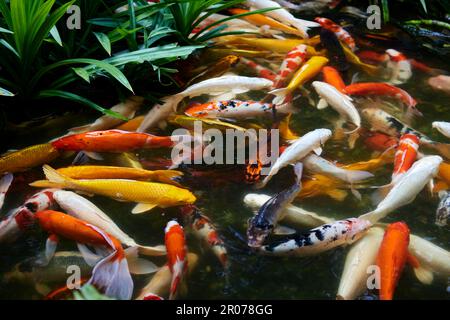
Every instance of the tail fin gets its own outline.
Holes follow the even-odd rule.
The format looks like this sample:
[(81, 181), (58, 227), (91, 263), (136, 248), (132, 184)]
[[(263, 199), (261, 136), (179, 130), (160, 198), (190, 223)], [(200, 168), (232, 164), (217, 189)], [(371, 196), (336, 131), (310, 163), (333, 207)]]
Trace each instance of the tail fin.
[(47, 179), (51, 182), (60, 185), (64, 186), (68, 184), (72, 179), (61, 174), (57, 171), (48, 165), (44, 165), (43, 168), (44, 173)]
[(185, 269), (185, 265), (186, 264), (181, 261), (177, 260), (177, 261), (173, 266), (172, 275), (172, 279), (170, 289), (169, 301), (175, 299), (180, 284), (182, 280), (183, 274)]
[(141, 254), (147, 256), (162, 256), (167, 254), (166, 247), (163, 245), (151, 247), (152, 246), (145, 246), (137, 245), (138, 251)]
[(432, 272), (424, 267), (420, 265), (420, 263), (415, 256), (408, 252), (407, 259), (408, 263), (414, 268), (414, 272), (418, 280), (422, 283), (427, 285), (431, 284), (434, 278), (434, 276)]
[(174, 170), (157, 170), (153, 172), (152, 178), (157, 181), (169, 184), (179, 185), (174, 179), (181, 177), (183, 174), (182, 172)]
[(303, 164), (300, 162), (299, 162), (294, 166), (294, 170), (296, 177), (296, 184), (300, 184), (301, 182), (302, 175), (303, 169)]
[(139, 132), (144, 132), (148, 129), (156, 126), (160, 121), (164, 121), (170, 114), (177, 111), (177, 107), (179, 103), (183, 98), (182, 96), (174, 95), (175, 96), (168, 97), (164, 99), (164, 104), (160, 105), (156, 105), (149, 111), (136, 131)]
[(344, 190), (337, 189), (333, 189), (326, 192), (326, 194), (330, 196), (333, 199), (342, 202), (347, 196), (348, 194), (349, 193)]
[(1, 178), (0, 181), (0, 209), (2, 208), (4, 201), (5, 195), (7, 192), (13, 180), (13, 175), (11, 174), (7, 174)]
[(104, 289), (105, 295), (123, 300), (130, 300), (133, 292), (133, 282), (128, 267), (127, 260), (124, 258), (117, 258), (117, 251), (115, 251), (108, 256), (100, 261), (93, 269), (92, 276), (88, 282), (88, 284), (92, 284), (100, 289)]
[(275, 98), (273, 99), (273, 103), (277, 105), (278, 105), (282, 104), (286, 102), (286, 97), (290, 94), (290, 90), (287, 88), (279, 88), (281, 89), (276, 89), (269, 92), (269, 94), (275, 95)]
[(126, 248), (125, 252), (130, 272), (133, 274), (139, 274), (137, 275), (145, 274), (149, 274), (157, 272), (159, 268), (152, 262), (144, 259), (139, 258), (138, 251), (138, 247), (131, 247), (127, 249)]

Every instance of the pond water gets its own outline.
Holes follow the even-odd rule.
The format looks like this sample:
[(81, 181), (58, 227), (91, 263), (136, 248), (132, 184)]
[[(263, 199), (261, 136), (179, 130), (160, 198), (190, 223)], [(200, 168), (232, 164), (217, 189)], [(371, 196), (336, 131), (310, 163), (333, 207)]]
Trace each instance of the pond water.
[[(317, 256), (305, 258), (286, 258), (262, 256), (251, 252), (244, 241), (248, 220), (253, 213), (243, 205), (243, 196), (254, 191), (249, 185), (233, 182), (222, 184), (214, 177), (191, 185), (198, 199), (197, 204), (219, 229), (229, 251), (230, 269), (226, 274), (214, 255), (204, 247), (188, 232), (188, 249), (200, 256), (199, 264), (187, 281), (188, 288), (179, 298), (192, 299), (334, 299), (349, 247), (338, 248)], [(169, 219), (178, 216), (178, 209), (156, 209), (141, 215), (132, 215), (131, 210), (135, 204), (118, 202), (104, 197), (96, 196), (90, 199), (107, 213), (125, 232), (133, 236), (139, 243), (153, 245), (162, 244), (164, 240), (164, 227)], [(42, 299), (32, 284), (2, 281), (1, 277), (16, 264), (41, 252), (45, 246), (45, 236), (36, 229), (14, 243), (0, 246), (0, 299)], [(424, 189), (412, 204), (400, 208), (388, 216), (383, 222), (406, 221), (413, 234), (420, 236), (450, 251), (450, 236), (448, 227), (439, 227), (434, 224), (438, 198), (432, 197)], [(425, 116), (412, 122), (412, 126), (437, 141), (450, 142), (430, 127), (433, 121), (450, 121), (450, 108), (448, 96), (429, 87), (426, 82), (429, 76), (415, 70), (413, 77), (403, 86), (418, 102), (418, 108)], [(341, 203), (326, 196), (295, 200), (294, 204), (327, 217), (338, 219), (358, 216), (373, 209), (370, 198), (374, 188), (361, 188), (362, 201), (350, 194)], [(299, 112), (293, 115), (290, 128), (300, 136), (316, 128), (333, 128), (338, 113), (330, 109), (318, 110), (309, 104), (307, 98), (301, 97), (293, 103)], [(448, 280), (436, 278), (431, 285), (422, 285), (415, 277), (410, 267), (406, 267), (395, 294), (396, 299), (449, 299)], [(7, 148), (14, 149), (45, 142), (65, 133), (67, 128), (89, 122), (86, 116), (67, 117), (62, 124), (25, 136), (19, 135), (7, 142)], [(337, 141), (331, 140), (325, 144), (324, 157), (344, 163), (373, 159), (373, 152), (359, 139), (354, 149), (349, 149), (346, 139)], [(22, 182), (9, 194), (3, 212), (7, 212), (21, 204), (26, 196), (36, 191)], [(422, 52), (407, 52), (409, 58), (417, 58), (431, 66), (450, 71), (450, 67)], [(392, 164), (376, 172), (376, 177), (370, 180), (369, 186), (383, 185), (390, 181)], [(283, 178), (290, 172), (282, 172), (261, 192), (272, 194), (283, 187)], [(139, 154), (140, 159), (150, 160), (170, 154), (163, 151), (147, 151)], [(345, 80), (349, 83), (353, 74), (358, 71), (360, 81), (381, 81), (364, 74), (352, 67)], [(42, 179), (41, 168), (35, 168), (26, 174), (23, 181)], [(73, 242), (64, 241), (58, 249), (77, 250)], [(73, 158), (60, 159), (53, 163), (53, 168), (69, 164)], [(149, 276), (137, 276), (135, 287), (146, 282)], [(313, 99), (317, 102), (317, 97), (309, 83), (304, 88), (311, 90)], [(158, 134), (171, 134), (170, 128)], [(154, 259), (161, 266), (164, 262), (160, 259)], [(367, 294), (367, 300), (375, 297)]]

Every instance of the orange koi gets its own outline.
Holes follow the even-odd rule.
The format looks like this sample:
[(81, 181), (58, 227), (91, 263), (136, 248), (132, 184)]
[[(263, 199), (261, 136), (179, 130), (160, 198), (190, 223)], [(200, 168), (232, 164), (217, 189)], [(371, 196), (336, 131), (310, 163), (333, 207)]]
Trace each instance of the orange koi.
[(100, 289), (104, 290), (106, 295), (120, 299), (128, 300), (131, 298), (133, 290), (133, 282), (131, 278), (125, 253), (121, 245), (120, 241), (96, 227), (81, 220), (57, 211), (47, 210), (38, 212), (34, 215), (42, 229), (50, 234), (47, 241), (45, 254), (48, 261), (54, 255), (60, 236), (77, 242), (82, 253), (86, 253), (90, 251), (85, 245), (108, 249), (109, 254), (98, 262), (93, 269), (92, 275), (88, 282)]
[(399, 143), (394, 159), (394, 169), (392, 177), (393, 181), (410, 169), (416, 159), (419, 146), (419, 139), (416, 135), (412, 134), (404, 134), (400, 139)]
[(343, 91), (346, 86), (341, 76), (340, 75), (338, 70), (333, 67), (329, 66), (325, 66), (322, 70), (324, 81), (325, 82), (333, 86), (341, 92), (343, 92)]

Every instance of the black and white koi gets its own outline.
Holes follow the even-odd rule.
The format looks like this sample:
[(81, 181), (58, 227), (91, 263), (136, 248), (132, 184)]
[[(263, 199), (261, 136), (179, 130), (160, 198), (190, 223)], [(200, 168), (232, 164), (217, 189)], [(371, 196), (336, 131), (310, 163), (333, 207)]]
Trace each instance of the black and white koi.
[(350, 244), (360, 239), (372, 225), (371, 223), (366, 220), (357, 218), (349, 218), (349, 219), (337, 221), (333, 223), (323, 225), (313, 229), (306, 233), (296, 234), (292, 236), (288, 236), (285, 240), (281, 240), (268, 245), (263, 246), (259, 249), (264, 254), (280, 256), (308, 256), (318, 254), (327, 251), (336, 247)]
[(436, 225), (440, 226), (444, 226), (447, 225), (447, 221), (449, 216), (450, 216), (450, 192), (444, 191), (443, 190), (439, 192), (440, 202), (437, 209), (436, 214)]
[(289, 188), (278, 193), (272, 197), (259, 209), (257, 214), (249, 220), (247, 232), (248, 246), (253, 248), (257, 248), (261, 247), (265, 240), (278, 224), (278, 221), (282, 219), (285, 212), (285, 207), (293, 201), (301, 189), (301, 181), (303, 164), (297, 163), (294, 168), (296, 176), (296, 180), (293, 186), (289, 187)]

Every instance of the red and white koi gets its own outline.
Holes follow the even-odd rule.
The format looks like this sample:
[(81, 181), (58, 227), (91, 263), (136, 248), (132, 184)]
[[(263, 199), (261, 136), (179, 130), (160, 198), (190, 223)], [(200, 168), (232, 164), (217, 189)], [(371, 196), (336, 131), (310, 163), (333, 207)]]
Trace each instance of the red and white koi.
[(354, 105), (353, 106), (352, 100), (350, 97), (342, 93), (335, 87), (327, 83), (318, 81), (314, 81), (312, 84), (318, 94), (321, 98), (317, 106), (318, 109), (323, 109), (329, 105), (339, 113), (341, 117), (345, 118), (351, 121), (356, 127), (355, 129), (351, 131), (345, 133), (352, 133), (357, 131), (361, 126), (361, 119), (359, 113)]
[(181, 208), (182, 213), (188, 220), (195, 235), (199, 240), (203, 241), (219, 260), (223, 267), (226, 268), (228, 267), (228, 254), (224, 242), (220, 237), (216, 228), (208, 217), (201, 213), (199, 209), (192, 205), (186, 205)]
[(357, 218), (350, 218), (338, 221), (315, 228), (306, 233), (296, 234), (285, 239), (261, 247), (260, 252), (270, 255), (285, 256), (309, 256), (318, 254), (340, 246), (351, 244), (360, 239), (373, 224), (363, 219)]
[(412, 74), (411, 62), (407, 58), (407, 57), (400, 52), (396, 50), (392, 49), (388, 49), (386, 52), (389, 58), (387, 63), (387, 67), (391, 73), (390, 78), (388, 82), (395, 85), (402, 84), (406, 82), (411, 78)]
[(273, 84), (272, 89), (277, 89), (281, 88), (285, 86), (290, 77), (292, 77), (306, 59), (307, 55), (307, 46), (303, 44), (300, 44), (288, 52), (281, 64)]
[[(191, 107), (185, 110), (185, 114), (192, 117), (205, 118), (231, 118), (235, 119), (252, 118), (265, 115), (272, 115), (274, 111), (275, 105), (271, 103), (263, 103), (255, 101), (228, 100), (226, 101), (215, 101)], [(289, 104), (284, 104), (276, 107), (276, 111), (282, 113), (289, 112), (290, 107)]]
[(253, 9), (257, 9), (280, 8), (263, 13), (266, 15), (285, 24), (295, 27), (299, 30), (300, 34), (303, 38), (309, 38), (308, 33), (307, 33), (310, 27), (316, 27), (320, 26), (319, 24), (314, 22), (296, 18), (290, 13), (276, 2), (269, 0), (248, 0), (243, 3), (248, 7)]
[(271, 70), (270, 69), (259, 64), (251, 60), (244, 57), (240, 57), (240, 62), (246, 66), (251, 69), (256, 73), (258, 77), (267, 79), (271, 81), (275, 81), (277, 75)]
[(271, 167), (268, 174), (259, 186), (257, 187), (262, 188), (269, 182), (273, 176), (277, 174), (279, 170), (286, 166), (297, 162), (301, 160), (305, 157), (310, 153), (314, 151), (316, 154), (320, 155), (322, 151), (321, 147), (332, 135), (331, 130), (327, 129), (316, 129), (306, 134), (300, 138), (296, 140), (288, 147), (284, 151), (281, 155)]
[(5, 197), (5, 196), (13, 180), (13, 175), (11, 174), (5, 174), (0, 180), (0, 211), (3, 206)]
[(357, 49), (355, 41), (351, 35), (342, 27), (331, 20), (326, 18), (320, 17), (316, 17), (314, 20), (320, 24), (322, 28), (326, 29), (334, 33), (336, 36), (341, 42), (346, 44), (351, 50), (353, 52)]
[(53, 197), (54, 192), (58, 189), (46, 189), (35, 194), (25, 201), (23, 205), (13, 210), (4, 220), (0, 221), (0, 243), (5, 242), (11, 242), (15, 240), (24, 232), (28, 230), (34, 224), (35, 220), (34, 215), (36, 212), (55, 208), (57, 205)]
[(398, 147), (394, 157), (394, 170), (392, 176), (392, 184), (396, 181), (409, 170), (415, 161), (417, 156), (419, 145), (419, 139), (416, 135), (412, 134), (405, 134), (400, 138)]
[[(59, 236), (76, 241), (79, 246), (91, 245), (95, 248), (108, 250), (107, 256), (95, 261), (95, 266), (88, 284), (91, 284), (104, 291), (107, 296), (113, 297), (124, 300), (130, 300), (133, 290), (133, 281), (130, 274), (125, 253), (119, 241), (99, 228), (63, 213), (55, 211), (48, 210), (36, 212), (35, 217), (42, 229), (50, 234), (46, 244), (46, 249), (45, 256), (49, 262), (54, 255), (59, 240)], [(83, 255), (88, 264), (92, 262), (92, 256), (84, 255), (82, 250)], [(85, 247), (87, 251), (91, 251)]]
[(173, 220), (169, 221), (165, 229), (165, 241), (168, 261), (168, 265), (172, 274), (172, 278), (170, 287), (170, 291), (169, 300), (173, 300), (176, 296), (179, 286), (182, 280), (187, 269), (187, 262), (186, 258), (187, 252), (185, 236), (183, 228), (175, 221)]

